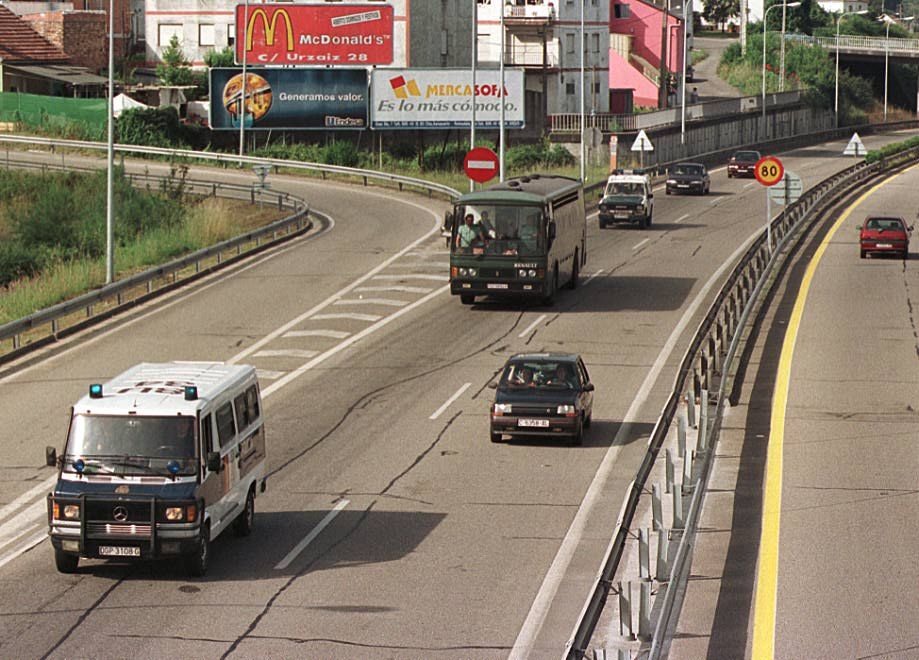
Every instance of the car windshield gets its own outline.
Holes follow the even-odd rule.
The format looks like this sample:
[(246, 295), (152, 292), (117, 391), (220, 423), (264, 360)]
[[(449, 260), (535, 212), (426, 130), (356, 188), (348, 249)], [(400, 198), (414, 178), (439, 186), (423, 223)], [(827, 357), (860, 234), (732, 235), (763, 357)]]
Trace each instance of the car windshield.
[(576, 389), (578, 384), (573, 365), (567, 362), (539, 360), (541, 361), (530, 361), (512, 362), (506, 367), (500, 383), (501, 388), (518, 389), (540, 388), (557, 389)]
[(748, 162), (755, 162), (760, 159), (760, 155), (758, 152), (750, 151), (741, 151), (736, 153), (734, 157), (735, 161)]
[(453, 231), (451, 242), (453, 254), (461, 254), (524, 256), (539, 256), (545, 254), (545, 222), (541, 208), (536, 206), (520, 206), (470, 204), (457, 206), (456, 211), (457, 224)]
[(610, 196), (617, 195), (621, 195), (642, 196), (644, 193), (644, 188), (643, 184), (636, 182), (612, 182), (608, 184), (605, 194)]
[(121, 475), (151, 474), (168, 475), (170, 463), (176, 463), (179, 467), (177, 474), (192, 475), (196, 473), (195, 419), (191, 417), (112, 416), (76, 414), (73, 419), (64, 458), (65, 470), (76, 471), (74, 465), (77, 460), (81, 460), (85, 474), (112, 474)]
[(679, 175), (703, 175), (703, 167), (700, 165), (675, 165), (671, 171), (672, 174)]
[(897, 218), (869, 218), (866, 223), (866, 228), (872, 230), (898, 230), (903, 231), (903, 224), (901, 220)]

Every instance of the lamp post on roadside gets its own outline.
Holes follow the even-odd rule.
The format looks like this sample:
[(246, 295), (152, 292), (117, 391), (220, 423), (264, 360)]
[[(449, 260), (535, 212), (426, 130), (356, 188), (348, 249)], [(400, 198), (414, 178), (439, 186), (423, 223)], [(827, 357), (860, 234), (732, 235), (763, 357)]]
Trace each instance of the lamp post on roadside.
[[(477, 61), (477, 18), (478, 14), (477, 10), (478, 2), (474, 2), (472, 9), (472, 40), (471, 69), (472, 97), (470, 139), (470, 150), (475, 148), (476, 126), (476, 103), (477, 99), (476, 95)], [(474, 180), (470, 179), (470, 191), (475, 191), (475, 184)]]
[[(884, 14), (878, 19), (886, 24), (885, 43), (885, 65), (884, 88), (884, 121), (887, 122), (888, 110), (888, 82), (889, 60), (889, 37), (890, 25), (896, 22), (890, 16)], [(900, 18), (901, 21), (910, 21), (914, 18), (911, 16)]]
[(690, 17), (692, 16), (691, 7), (692, 0), (684, 0), (683, 41), (682, 73), (681, 82), (681, 144), (685, 144), (686, 118), (686, 84), (687, 64), (688, 50), (687, 46), (688, 42), (688, 29)]
[[(767, 17), (770, 10), (782, 7), (784, 12), (787, 8), (792, 8), (800, 6), (802, 2), (794, 2), (790, 3), (784, 3), (781, 5), (776, 4), (765, 9), (763, 19), (763, 43), (762, 66), (762, 132), (764, 138), (766, 133), (766, 37)], [(784, 46), (784, 24), (781, 37)]]
[(839, 115), (838, 111), (839, 107), (839, 36), (840, 24), (843, 17), (850, 15), (863, 15), (868, 13), (867, 9), (861, 11), (846, 13), (840, 13), (836, 18), (836, 26), (835, 47), (836, 51), (835, 72), (834, 116), (835, 120), (835, 127), (839, 128)]
[(500, 39), (499, 70), (500, 85), (499, 96), (500, 102), (499, 125), (499, 181), (504, 183), (505, 177), (505, 111), (506, 97), (504, 96), (505, 84), (504, 59), (505, 59), (505, 17), (506, 5), (500, 4)]
[(582, 184), (585, 180), (586, 174), (585, 116), (585, 40), (584, 5), (587, 0), (581, 0), (580, 5), (580, 114), (580, 177)]
[(114, 282), (114, 176), (114, 108), (113, 104), (114, 94), (114, 0), (110, 0), (109, 4), (108, 67), (108, 88), (107, 149), (107, 191), (106, 214), (106, 285)]

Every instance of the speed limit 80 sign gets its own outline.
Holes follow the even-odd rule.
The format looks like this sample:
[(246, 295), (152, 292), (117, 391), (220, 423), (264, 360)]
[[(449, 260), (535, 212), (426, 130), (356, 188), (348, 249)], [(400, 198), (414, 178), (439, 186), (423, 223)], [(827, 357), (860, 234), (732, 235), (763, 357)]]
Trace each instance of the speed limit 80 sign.
[(763, 186), (773, 186), (780, 182), (784, 176), (784, 168), (780, 160), (773, 156), (766, 156), (757, 161), (755, 168), (755, 177)]

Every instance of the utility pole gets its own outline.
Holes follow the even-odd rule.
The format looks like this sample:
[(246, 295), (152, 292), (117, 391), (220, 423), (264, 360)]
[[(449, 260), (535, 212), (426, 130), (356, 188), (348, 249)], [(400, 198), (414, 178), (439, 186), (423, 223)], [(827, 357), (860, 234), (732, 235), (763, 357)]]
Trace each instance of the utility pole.
[(668, 93), (667, 56), (668, 27), (669, 17), (670, 0), (666, 0), (666, 7), (663, 2), (661, 6), (662, 14), (661, 39), (661, 45), (659, 83), (659, 107), (662, 109), (667, 107)]

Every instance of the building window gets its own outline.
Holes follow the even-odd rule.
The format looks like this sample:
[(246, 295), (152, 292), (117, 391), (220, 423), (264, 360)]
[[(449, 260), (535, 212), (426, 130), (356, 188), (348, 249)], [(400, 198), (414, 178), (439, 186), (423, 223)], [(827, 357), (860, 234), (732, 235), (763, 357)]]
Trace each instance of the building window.
[(623, 18), (629, 18), (631, 14), (630, 13), (630, 8), (628, 4), (614, 4), (614, 17), (618, 19)]
[(575, 84), (571, 82), (567, 83), (566, 84), (566, 94), (572, 97), (575, 93)]
[(575, 36), (572, 32), (565, 35), (566, 53), (575, 53)]
[(228, 47), (232, 47), (235, 45), (236, 37), (235, 24), (229, 24), (227, 28), (227, 43)]
[(158, 24), (158, 46), (162, 48), (168, 46), (168, 45), (174, 35), (178, 38), (181, 44), (183, 40), (183, 26), (180, 24)]
[(592, 50), (598, 53), (600, 52), (600, 35), (595, 32), (592, 36), (593, 47)]
[(199, 24), (198, 28), (199, 34), (198, 42), (200, 47), (212, 47), (216, 45), (215, 40), (215, 26), (212, 24)]
[(598, 94), (601, 90), (601, 84), (599, 83), (594, 83), (593, 86), (593, 93)]

